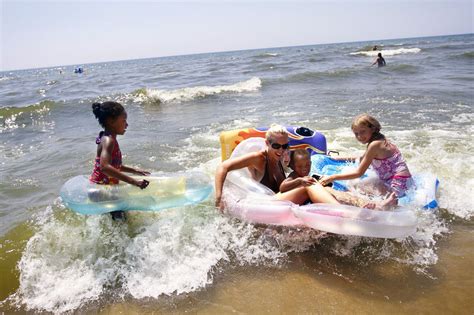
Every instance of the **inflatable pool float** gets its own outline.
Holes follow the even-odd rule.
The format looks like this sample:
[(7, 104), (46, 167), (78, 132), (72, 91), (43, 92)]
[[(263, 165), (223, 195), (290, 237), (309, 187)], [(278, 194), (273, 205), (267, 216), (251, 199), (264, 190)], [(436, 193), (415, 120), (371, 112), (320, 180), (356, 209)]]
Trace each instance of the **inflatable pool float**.
[[(293, 126), (286, 126), (289, 136), (290, 150), (303, 149), (307, 149), (312, 154), (327, 154), (326, 139), (324, 135), (305, 127)], [(265, 138), (266, 131), (270, 128), (264, 127), (262, 128), (247, 128), (222, 132), (220, 135), (221, 151), (221, 157), (223, 161), (229, 158), (238, 144), (244, 140), (256, 137), (261, 138)]]
[[(409, 190), (405, 196), (399, 199), (399, 205), (406, 206), (410, 205), (420, 208), (434, 210), (439, 206), (436, 197), (437, 189), (438, 191), (439, 181), (436, 176), (426, 173), (422, 173), (420, 174), (413, 174), (413, 178), (416, 188)], [(314, 155), (311, 157), (312, 163), (311, 173), (314, 173), (322, 175), (328, 175), (337, 174), (346, 171), (355, 169), (358, 167), (358, 163), (335, 160), (326, 155)], [(349, 181), (335, 181), (333, 187), (334, 189), (344, 191), (349, 190), (348, 185)], [(377, 178), (377, 175), (370, 168), (363, 177)]]
[[(222, 198), (226, 214), (247, 222), (289, 226), (306, 226), (323, 231), (339, 234), (386, 238), (403, 238), (415, 232), (417, 219), (413, 211), (405, 208), (400, 208), (394, 211), (382, 211), (359, 208), (345, 205), (313, 204), (301, 206), (288, 201), (276, 200), (275, 193), (252, 177), (247, 168), (228, 172), (224, 185)], [(251, 152), (255, 152), (266, 148), (265, 140), (259, 137), (246, 139), (240, 142), (231, 155), (232, 158)]]
[(142, 190), (135, 186), (122, 182), (117, 185), (98, 185), (89, 181), (89, 176), (82, 175), (72, 178), (65, 183), (60, 191), (60, 195), (65, 205), (76, 212), (87, 215), (92, 214), (100, 214), (120, 210), (134, 210), (155, 211), (168, 208), (184, 206), (194, 204), (203, 201), (209, 196), (213, 189), (209, 176), (200, 172), (188, 172), (169, 175), (157, 173), (147, 176), (133, 177), (139, 179), (145, 179), (150, 182), (147, 188)]

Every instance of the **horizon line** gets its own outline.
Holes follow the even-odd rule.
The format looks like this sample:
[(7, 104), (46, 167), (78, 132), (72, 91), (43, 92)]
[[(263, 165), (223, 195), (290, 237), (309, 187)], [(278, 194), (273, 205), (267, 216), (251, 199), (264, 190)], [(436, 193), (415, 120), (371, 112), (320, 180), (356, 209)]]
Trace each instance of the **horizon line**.
[(273, 49), (277, 49), (295, 47), (317, 46), (320, 45), (331, 45), (348, 43), (352, 43), (371, 42), (378, 41), (401, 40), (405, 39), (428, 38), (448, 36), (457, 36), (474, 35), (474, 33), (463, 33), (459, 34), (452, 34), (432, 35), (426, 36), (406, 37), (398, 38), (376, 39), (368, 40), (346, 41), (326, 43), (310, 44), (287, 46), (261, 47), (263, 48), (248, 48), (232, 50), (222, 51), (217, 51), (201, 52), (172, 55), (159, 56), (139, 58), (125, 59), (110, 60), (106, 61), (102, 61), (83, 63), (74, 63), (65, 65), (43, 66), (31, 68), (22, 68), (16, 69), (0, 70), (0, 74), (7, 72), (23, 71), (45, 69), (80, 66), (101, 64), (102, 63), (112, 63), (124, 61), (131, 61), (153, 59), (176, 57), (192, 56), (197, 55), (226, 53), (247, 51), (258, 50)]

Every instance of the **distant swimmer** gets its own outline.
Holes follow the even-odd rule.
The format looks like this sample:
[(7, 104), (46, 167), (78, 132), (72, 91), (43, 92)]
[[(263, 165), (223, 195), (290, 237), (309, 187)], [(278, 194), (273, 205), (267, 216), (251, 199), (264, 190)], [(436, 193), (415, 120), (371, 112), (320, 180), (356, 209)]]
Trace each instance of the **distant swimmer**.
[(378, 50), (377, 45), (374, 45), (373, 49), (371, 50), (375, 51)]
[(386, 65), (386, 62), (384, 58), (383, 58), (381, 53), (378, 53), (378, 55), (377, 59), (373, 62), (371, 66), (376, 65), (374, 64), (378, 64), (378, 67), (382, 67)]

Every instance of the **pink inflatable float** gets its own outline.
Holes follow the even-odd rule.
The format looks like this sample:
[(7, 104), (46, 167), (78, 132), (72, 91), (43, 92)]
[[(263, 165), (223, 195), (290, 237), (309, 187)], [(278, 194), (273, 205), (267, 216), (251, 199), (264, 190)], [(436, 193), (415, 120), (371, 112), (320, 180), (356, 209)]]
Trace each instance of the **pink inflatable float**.
[[(382, 211), (366, 209), (344, 205), (314, 204), (300, 206), (291, 202), (278, 200), (270, 189), (259, 183), (261, 179), (252, 177), (248, 168), (228, 172), (223, 191), (223, 199), (227, 213), (231, 216), (248, 222), (275, 225), (293, 226), (297, 225), (310, 227), (319, 230), (338, 234), (385, 238), (403, 238), (415, 232), (417, 220), (413, 210), (406, 208), (402, 208), (392, 211)], [(261, 138), (249, 138), (238, 145), (232, 153), (231, 158), (240, 156), (247, 153), (266, 149), (265, 139)]]

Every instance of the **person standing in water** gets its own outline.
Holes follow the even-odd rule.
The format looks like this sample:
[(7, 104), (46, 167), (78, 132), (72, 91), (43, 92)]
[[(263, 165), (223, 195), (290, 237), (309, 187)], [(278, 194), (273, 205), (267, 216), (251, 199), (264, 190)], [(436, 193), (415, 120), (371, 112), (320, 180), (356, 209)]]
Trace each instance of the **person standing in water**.
[[(90, 181), (97, 184), (116, 185), (121, 180), (145, 190), (149, 183), (147, 180), (138, 180), (123, 173), (125, 172), (145, 176), (150, 175), (149, 172), (123, 165), (122, 162), (122, 156), (117, 139), (117, 135), (123, 135), (128, 127), (127, 118), (127, 114), (123, 106), (119, 103), (111, 101), (107, 101), (102, 103), (92, 103), (92, 109), (95, 116), (104, 130), (100, 132), (96, 140), (97, 150), (93, 171), (90, 177)], [(126, 220), (124, 211), (113, 211), (111, 213), (113, 220)]]
[(376, 65), (374, 64), (378, 64), (378, 67), (381, 67), (386, 66), (386, 62), (384, 58), (383, 58), (381, 53), (378, 53), (378, 55), (377, 59), (373, 62), (371, 66)]

